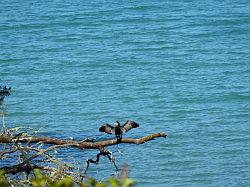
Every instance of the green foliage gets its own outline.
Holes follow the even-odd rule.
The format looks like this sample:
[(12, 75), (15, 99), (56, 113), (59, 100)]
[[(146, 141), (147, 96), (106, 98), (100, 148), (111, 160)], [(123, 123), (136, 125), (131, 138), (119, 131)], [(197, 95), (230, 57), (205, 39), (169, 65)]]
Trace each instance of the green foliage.
[(67, 176), (63, 178), (56, 181), (52, 181), (52, 179), (48, 176), (43, 175), (39, 170), (34, 170), (35, 177), (31, 179), (31, 181), (32, 187), (73, 187), (73, 181), (71, 177)]
[(1, 102), (4, 98), (5, 97), (11, 95), (10, 91), (11, 93), (11, 87), (7, 88), (6, 86), (1, 87), (3, 86), (0, 86), (0, 100)]
[[(100, 182), (92, 178), (90, 178), (85, 182), (74, 182), (72, 178), (69, 176), (64, 177), (55, 181), (52, 180), (50, 176), (47, 176), (41, 173), (39, 170), (35, 169), (34, 172), (34, 176), (30, 181), (30, 186), (35, 187), (76, 187), (74, 186), (83, 187), (129, 187), (134, 185), (135, 181), (131, 179), (127, 178), (126, 178), (119, 180), (115, 178), (111, 178), (106, 182)], [(7, 177), (0, 170), (0, 187), (11, 187), (11, 186)]]
[(8, 181), (7, 177), (4, 176), (4, 172), (2, 171), (0, 171), (0, 187), (10, 187), (10, 185)]

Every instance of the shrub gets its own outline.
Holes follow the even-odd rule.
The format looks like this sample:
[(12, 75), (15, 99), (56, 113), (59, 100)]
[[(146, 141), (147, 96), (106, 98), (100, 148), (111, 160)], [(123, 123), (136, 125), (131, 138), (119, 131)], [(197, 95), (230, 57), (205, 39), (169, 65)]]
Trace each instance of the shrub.
[[(109, 178), (109, 180), (104, 182), (102, 182), (92, 178), (87, 179), (87, 181), (81, 182), (75, 182), (70, 176), (66, 176), (62, 178), (55, 181), (53, 181), (51, 177), (47, 175), (42, 174), (40, 170), (36, 169), (34, 171), (34, 177), (27, 181), (29, 185), (29, 186), (36, 187), (129, 187), (134, 185), (135, 181), (131, 179), (127, 178), (126, 178), (119, 180), (115, 178)], [(11, 182), (0, 170), (0, 187), (12, 187)], [(17, 183), (19, 182), (14, 182)]]

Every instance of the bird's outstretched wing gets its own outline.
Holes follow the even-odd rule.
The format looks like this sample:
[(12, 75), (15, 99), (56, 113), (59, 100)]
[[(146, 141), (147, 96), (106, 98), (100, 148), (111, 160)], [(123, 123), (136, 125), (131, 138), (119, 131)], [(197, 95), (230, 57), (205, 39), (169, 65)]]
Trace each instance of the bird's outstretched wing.
[(104, 132), (110, 134), (112, 134), (114, 131), (114, 127), (106, 123), (102, 125), (99, 129), (100, 132)]
[(132, 128), (136, 128), (139, 127), (139, 123), (138, 125), (136, 122), (129, 120), (123, 125), (123, 127), (125, 132), (126, 132), (132, 129)]

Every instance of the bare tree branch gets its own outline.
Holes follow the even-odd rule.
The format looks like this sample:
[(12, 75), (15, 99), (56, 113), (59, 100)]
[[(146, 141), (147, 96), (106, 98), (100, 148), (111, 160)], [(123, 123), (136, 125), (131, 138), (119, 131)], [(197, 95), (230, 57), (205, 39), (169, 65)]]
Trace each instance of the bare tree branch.
[[(0, 143), (9, 143), (7, 144), (13, 143), (17, 145), (19, 143), (34, 143), (55, 144), (45, 149), (40, 149), (29, 147), (25, 147), (29, 150), (32, 150), (38, 152), (26, 158), (20, 163), (15, 165), (2, 167), (0, 169), (4, 171), (5, 174), (16, 174), (23, 171), (29, 174), (32, 169), (38, 168), (43, 169), (43, 167), (31, 163), (34, 159), (40, 156), (45, 155), (45, 153), (50, 151), (54, 149), (65, 147), (75, 147), (81, 149), (99, 149), (100, 153), (96, 154), (97, 158), (96, 160), (88, 159), (87, 162), (87, 166), (85, 170), (84, 174), (86, 174), (90, 163), (94, 163), (98, 164), (99, 158), (101, 156), (107, 156), (110, 161), (112, 161), (117, 171), (118, 169), (113, 158), (111, 152), (106, 150), (105, 147), (123, 143), (134, 144), (142, 144), (148, 141), (153, 140), (160, 137), (167, 137), (166, 133), (162, 132), (159, 133), (151, 134), (138, 139), (129, 138), (115, 139), (107, 140), (96, 142), (77, 141), (69, 140), (64, 140), (55, 138), (45, 137), (39, 137), (23, 136), (16, 138), (16, 136), (6, 135), (0, 135)], [(16, 151), (16, 149), (12, 149), (14, 150), (0, 152), (1, 157), (5, 154), (12, 153)], [(20, 147), (19, 149), (21, 152), (22, 150)]]
[(21, 142), (25, 143), (26, 142), (33, 143), (37, 143), (39, 142), (47, 144), (62, 145), (69, 144), (74, 147), (81, 149), (97, 149), (102, 150), (104, 146), (105, 147), (123, 143), (136, 144), (142, 144), (148, 141), (153, 140), (160, 137), (165, 137), (165, 139), (167, 135), (164, 131), (159, 133), (151, 134), (138, 139), (128, 138), (124, 138), (117, 140), (118, 139), (113, 139), (96, 142), (80, 141), (66, 140), (54, 138), (46, 137), (21, 137), (17, 139), (13, 138), (13, 136), (5, 135), (1, 135), (0, 138), (0, 143), (6, 143)]

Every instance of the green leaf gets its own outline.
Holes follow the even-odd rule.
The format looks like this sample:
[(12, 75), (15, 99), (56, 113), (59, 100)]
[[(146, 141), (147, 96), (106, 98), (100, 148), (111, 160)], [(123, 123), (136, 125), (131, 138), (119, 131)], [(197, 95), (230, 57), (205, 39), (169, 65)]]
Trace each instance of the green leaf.
[(111, 185), (111, 187), (119, 187), (119, 181), (115, 178), (110, 178), (109, 181)]
[(122, 185), (120, 186), (124, 187), (128, 187), (131, 186), (135, 184), (135, 181), (131, 179), (127, 178), (125, 179), (124, 179), (121, 181)]

